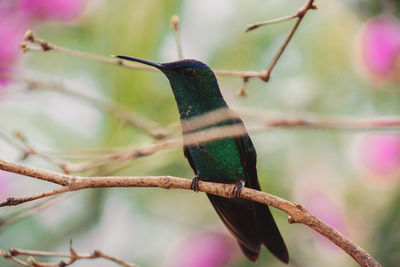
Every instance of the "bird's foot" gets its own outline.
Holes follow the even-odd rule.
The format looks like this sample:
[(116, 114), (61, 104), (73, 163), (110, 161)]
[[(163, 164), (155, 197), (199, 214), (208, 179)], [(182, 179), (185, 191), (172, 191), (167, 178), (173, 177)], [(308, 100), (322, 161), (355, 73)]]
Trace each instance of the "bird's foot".
[(191, 190), (194, 190), (194, 192), (199, 192), (199, 182), (200, 178), (197, 176), (196, 176), (192, 179), (191, 188), (190, 186)]
[(245, 181), (240, 179), (235, 183), (235, 184), (232, 192), (234, 197), (237, 198), (239, 198), (243, 187), (245, 186)]

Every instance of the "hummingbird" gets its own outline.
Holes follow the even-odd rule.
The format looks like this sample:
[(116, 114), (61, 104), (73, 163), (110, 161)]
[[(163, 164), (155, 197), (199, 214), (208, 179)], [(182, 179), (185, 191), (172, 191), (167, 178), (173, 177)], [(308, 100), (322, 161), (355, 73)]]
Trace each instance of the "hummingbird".
[[(214, 73), (205, 63), (192, 59), (187, 59), (166, 63), (159, 63), (143, 59), (118, 54), (117, 58), (138, 62), (157, 68), (168, 78), (177, 104), (181, 122), (184, 142), (184, 154), (195, 174), (191, 188), (198, 193), (198, 186), (199, 180), (203, 181), (230, 184), (234, 184), (234, 192), (235, 198), (228, 198), (207, 194), (209, 199), (222, 221), (237, 240), (240, 247), (246, 257), (256, 263), (263, 244), (271, 253), (284, 263), (288, 263), (289, 259), (287, 248), (268, 206), (245, 199), (239, 198), (243, 186), (261, 191), (256, 168), (256, 151), (241, 119), (237, 115), (212, 124), (200, 127), (187, 127), (187, 123), (193, 119), (211, 112), (223, 109), (230, 110), (221, 93)], [(193, 133), (214, 127), (233, 126), (243, 129), (239, 135), (225, 137), (215, 140), (185, 144), (185, 134)]]

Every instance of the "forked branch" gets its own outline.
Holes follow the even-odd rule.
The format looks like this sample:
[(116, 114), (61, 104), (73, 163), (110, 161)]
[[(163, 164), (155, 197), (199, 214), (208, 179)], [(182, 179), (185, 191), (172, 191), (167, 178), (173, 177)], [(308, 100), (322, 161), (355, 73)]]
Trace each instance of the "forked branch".
[[(10, 248), (8, 253), (0, 249), (0, 255), (7, 259), (13, 260), (15, 262), (23, 266), (46, 267), (63, 267), (68, 266), (79, 260), (84, 259), (93, 259), (102, 258), (116, 263), (122, 266), (129, 267), (135, 267), (137, 266), (132, 264), (111, 256), (97, 250), (90, 254), (78, 254), (72, 247), (72, 239), (70, 242), (70, 253), (61, 253), (44, 251), (28, 250), (24, 250), (20, 249)], [(38, 261), (33, 257), (55, 257), (68, 258), (68, 261), (63, 261), (51, 263)], [(26, 256), (28, 257), (25, 261), (17, 257), (20, 256)]]
[(314, 4), (314, 0), (308, 0), (307, 2), (296, 14), (289, 16), (268, 21), (258, 23), (251, 25), (247, 27), (246, 32), (258, 28), (259, 26), (266, 25), (283, 21), (289, 20), (294, 18), (298, 18), (297, 19), (292, 29), (282, 45), (272, 61), (267, 68), (259, 77), (261, 79), (266, 82), (269, 81), (271, 72), (277, 63), (286, 48), (304, 17), (307, 12), (311, 9), (317, 9), (316, 5)]
[[(215, 70), (214, 73), (219, 76), (234, 77), (242, 78), (244, 82), (251, 78), (259, 78), (266, 82), (270, 79), (270, 74), (286, 48), (304, 16), (310, 9), (315, 9), (314, 0), (308, 0), (305, 6), (299, 10), (296, 14), (266, 22), (259, 23), (248, 27), (247, 31), (258, 27), (264, 25), (278, 22), (290, 19), (297, 18), (296, 22), (290, 33), (270, 64), (266, 71), (250, 71), (228, 70)], [(154, 71), (158, 71), (157, 69), (144, 65), (112, 58), (95, 55), (88, 53), (69, 49), (51, 44), (45, 40), (36, 37), (31, 30), (28, 30), (24, 36), (25, 41), (21, 44), (21, 48), (26, 52), (31, 51), (43, 51), (41, 52), (53, 51), (83, 57), (97, 61), (121, 66), (130, 68)], [(179, 17), (174, 16), (171, 21), (175, 36), (178, 48), (178, 57), (183, 59), (180, 36), (178, 30)], [(29, 43), (32, 43), (38, 46), (31, 46)], [(241, 90), (241, 95), (243, 95), (244, 90)]]

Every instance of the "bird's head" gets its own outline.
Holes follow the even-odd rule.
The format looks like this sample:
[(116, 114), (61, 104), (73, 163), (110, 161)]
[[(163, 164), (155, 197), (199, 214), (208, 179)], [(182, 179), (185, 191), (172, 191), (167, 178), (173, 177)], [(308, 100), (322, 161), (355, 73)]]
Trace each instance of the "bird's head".
[(152, 66), (158, 69), (166, 75), (169, 80), (181, 114), (190, 106), (193, 110), (196, 105), (199, 112), (207, 111), (225, 106), (226, 104), (220, 92), (216, 78), (212, 70), (205, 64), (199, 61), (191, 59), (182, 60), (166, 63), (159, 63), (134, 57), (119, 55), (114, 57), (137, 62)]
[(133, 61), (152, 66), (158, 69), (166, 75), (170, 81), (173, 80), (181, 81), (199, 82), (203, 83), (208, 80), (215, 80), (215, 76), (213, 72), (206, 64), (194, 59), (187, 59), (166, 63), (159, 63), (139, 58), (121, 55), (116, 55), (115, 57), (131, 61)]

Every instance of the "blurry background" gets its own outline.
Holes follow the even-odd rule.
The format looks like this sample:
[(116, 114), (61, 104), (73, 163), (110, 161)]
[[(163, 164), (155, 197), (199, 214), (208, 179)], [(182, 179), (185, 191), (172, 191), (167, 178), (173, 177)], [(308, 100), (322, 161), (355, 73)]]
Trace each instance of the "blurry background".
[[(30, 90), (26, 82), (14, 80), (20, 78), (60, 85), (70, 91), (99, 100), (116, 102), (142, 117), (164, 126), (178, 121), (178, 113), (167, 79), (159, 73), (128, 69), (54, 52), (22, 53), (19, 45), (26, 30), (31, 27), (37, 36), (57, 45), (98, 55), (125, 54), (163, 62), (177, 60), (176, 46), (170, 24), (171, 15), (179, 15), (184, 57), (202, 60), (214, 69), (259, 70), (267, 66), (291, 29), (294, 21), (267, 26), (244, 34), (246, 24), (293, 14), (303, 5), (305, 1), (173, 0), (113, 0), (58, 0), (1, 0), (0, 5), (0, 127), (1, 131), (0, 158), (58, 171), (58, 166), (33, 154), (22, 160), (23, 152), (11, 145), (12, 134), (16, 129), (34, 146), (58, 159), (74, 163), (85, 162), (102, 154), (127, 147), (143, 147), (155, 141), (142, 131), (123, 123), (85, 98), (38, 89)], [(33, 214), (0, 228), (0, 248), (6, 250), (10, 247), (67, 252), (70, 238), (77, 252), (90, 252), (95, 249), (142, 266), (283, 266), (264, 249), (257, 264), (247, 261), (203, 194), (194, 194), (190, 191), (130, 188), (88, 190), (66, 195), (38, 207), (36, 202), (15, 207), (0, 209), (0, 219), (4, 221), (24, 210), (31, 210)], [(222, 92), (231, 106), (256, 110), (260, 113), (274, 111), (289, 113), (313, 112), (319, 114), (364, 118), (400, 114), (400, 50), (399, 1), (326, 1), (316, 1), (319, 9), (308, 13), (272, 74), (268, 84), (254, 78), (247, 83), (248, 97), (236, 97), (242, 81), (238, 78), (218, 77)], [(301, 204), (371, 253), (385, 266), (396, 266), (400, 260), (400, 137), (399, 132), (390, 132), (288, 128), (267, 131), (251, 135), (258, 154), (258, 173), (263, 190)], [(350, 257), (304, 225), (289, 225), (285, 213), (272, 209), (288, 247), (291, 259), (290, 266), (357, 266)], [(193, 174), (179, 147), (130, 161), (121, 169), (117, 162), (85, 171), (81, 175), (172, 175), (191, 178)], [(0, 202), (11, 196), (22, 196), (50, 190), (55, 186), (0, 171)], [(74, 266), (108, 266), (112, 264), (102, 260), (77, 261)], [(13, 262), (0, 258), (0, 266), (16, 266)]]

